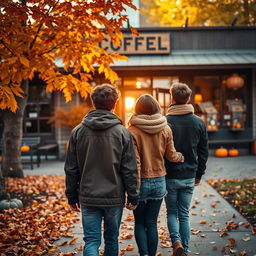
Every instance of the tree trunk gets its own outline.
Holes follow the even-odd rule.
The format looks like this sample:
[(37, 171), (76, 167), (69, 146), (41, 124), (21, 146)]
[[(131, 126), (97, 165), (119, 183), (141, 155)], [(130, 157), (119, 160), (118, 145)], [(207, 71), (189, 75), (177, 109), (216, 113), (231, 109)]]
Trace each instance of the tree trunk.
[(4, 177), (16, 177), (23, 178), (24, 176), (22, 168), (20, 146), (21, 148), (21, 141), (23, 133), (23, 119), (25, 107), (26, 107), (28, 91), (28, 80), (23, 80), (21, 87), (24, 92), (23, 98), (17, 97), (18, 108), (15, 114), (9, 110), (4, 110), (3, 117), (4, 122), (3, 137), (3, 156), (2, 169), (2, 173)]
[(0, 167), (0, 201), (8, 198), (7, 194), (8, 196), (8, 194), (6, 190), (5, 191), (4, 180), (1, 169)]

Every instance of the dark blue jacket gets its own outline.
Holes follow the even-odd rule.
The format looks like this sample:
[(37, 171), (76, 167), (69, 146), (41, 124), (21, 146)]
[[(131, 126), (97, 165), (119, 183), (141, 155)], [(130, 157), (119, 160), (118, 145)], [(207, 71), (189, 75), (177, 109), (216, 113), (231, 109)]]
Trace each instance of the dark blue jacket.
[(167, 173), (167, 178), (174, 179), (183, 179), (194, 178), (201, 179), (201, 176), (205, 173), (207, 158), (208, 160), (208, 138), (206, 128), (204, 123), (202, 119), (191, 113), (181, 115), (173, 115), (169, 114), (166, 116), (168, 124), (169, 124), (173, 132), (173, 138), (175, 147), (177, 151), (182, 153), (185, 159), (183, 163), (176, 163), (170, 162), (165, 158), (165, 165)]

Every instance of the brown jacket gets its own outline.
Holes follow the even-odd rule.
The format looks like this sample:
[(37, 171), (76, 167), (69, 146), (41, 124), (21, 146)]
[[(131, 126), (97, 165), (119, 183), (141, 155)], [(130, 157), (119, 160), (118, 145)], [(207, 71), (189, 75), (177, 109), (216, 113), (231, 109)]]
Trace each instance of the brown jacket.
[(173, 139), (172, 132), (169, 126), (167, 125), (166, 118), (159, 114), (150, 116), (142, 115), (132, 116), (130, 123), (129, 130), (132, 134), (135, 147), (139, 177), (142, 178), (149, 178), (165, 176), (166, 172), (164, 164), (164, 157), (173, 162), (183, 162), (184, 160), (183, 155), (175, 150)]

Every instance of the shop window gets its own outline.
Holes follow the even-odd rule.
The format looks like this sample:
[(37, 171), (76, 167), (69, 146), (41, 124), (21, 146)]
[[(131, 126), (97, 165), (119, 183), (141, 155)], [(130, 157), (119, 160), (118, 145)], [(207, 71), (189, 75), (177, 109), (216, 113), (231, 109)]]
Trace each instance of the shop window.
[(52, 98), (51, 94), (46, 92), (45, 87), (41, 85), (30, 85), (29, 88), (29, 95), (24, 117), (24, 134), (49, 134), (53, 133), (52, 125), (47, 123), (50, 118), (51, 118), (53, 110)]
[(146, 88), (150, 89), (151, 87), (151, 81), (150, 77), (124, 77), (124, 84), (123, 84), (125, 88), (130, 89), (146, 89)]
[(179, 78), (175, 76), (171, 77), (153, 77), (153, 88), (169, 89), (172, 83), (179, 82)]
[[(202, 117), (206, 124), (208, 131), (215, 131), (219, 128), (227, 128), (233, 131), (237, 131), (245, 129), (246, 124), (246, 101), (245, 78), (241, 76), (240, 78), (235, 77), (234, 84), (227, 84), (228, 79), (232, 76), (227, 75), (223, 76), (194, 76), (194, 90), (192, 100), (195, 106), (195, 113), (201, 117)], [(241, 84), (238, 83), (239, 80)]]
[(160, 105), (162, 114), (165, 115), (167, 114), (168, 108), (170, 104), (171, 99), (169, 90), (172, 84), (176, 82), (179, 82), (179, 78), (175, 76), (171, 77), (170, 76), (166, 77), (153, 77), (153, 95), (158, 101)]
[(247, 108), (246, 103), (246, 80), (244, 76), (240, 76), (236, 74), (229, 76), (222, 76), (223, 96), (223, 117), (222, 122), (224, 126), (234, 131), (239, 131), (244, 129), (246, 125), (246, 118), (247, 120), (246, 111)]
[(192, 97), (192, 101), (195, 106), (195, 113), (201, 117), (204, 121), (209, 132), (210, 131), (214, 131), (218, 130), (219, 126), (221, 125), (220, 121), (221, 107), (221, 91), (220, 76), (194, 76), (194, 91)]

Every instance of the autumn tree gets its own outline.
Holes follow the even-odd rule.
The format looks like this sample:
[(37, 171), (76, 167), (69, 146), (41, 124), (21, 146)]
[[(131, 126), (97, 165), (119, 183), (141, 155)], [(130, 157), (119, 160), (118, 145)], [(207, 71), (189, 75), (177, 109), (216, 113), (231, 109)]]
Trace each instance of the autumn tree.
[[(119, 45), (122, 37), (121, 28), (126, 19), (125, 8), (129, 7), (136, 9), (131, 0), (22, 0), (6, 0), (0, 2), (0, 106), (2, 110), (4, 125), (3, 138), (3, 155), (2, 172), (4, 176), (23, 177), (20, 155), (20, 148), (22, 133), (23, 114), (27, 101), (29, 80), (33, 78), (35, 73), (46, 82), (46, 91), (50, 92), (57, 91), (63, 92), (66, 101), (70, 101), (74, 93), (79, 92), (84, 99), (90, 93), (91, 87), (89, 80), (97, 67), (98, 72), (104, 74), (106, 78), (112, 82), (117, 79), (117, 74), (109, 67), (115, 60), (126, 59), (116, 53), (108, 53), (98, 45), (108, 35), (114, 44)], [(65, 70), (61, 72), (55, 60), (61, 60)]]
[(148, 17), (149, 21), (165, 26), (183, 26), (188, 17), (188, 25), (193, 26), (203, 26), (226, 25), (230, 25), (233, 21), (240, 25), (256, 25), (256, 1), (250, 0), (227, 0), (223, 1), (215, 0), (142, 0), (143, 7), (142, 12)]

